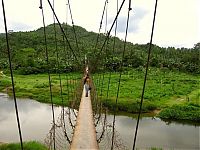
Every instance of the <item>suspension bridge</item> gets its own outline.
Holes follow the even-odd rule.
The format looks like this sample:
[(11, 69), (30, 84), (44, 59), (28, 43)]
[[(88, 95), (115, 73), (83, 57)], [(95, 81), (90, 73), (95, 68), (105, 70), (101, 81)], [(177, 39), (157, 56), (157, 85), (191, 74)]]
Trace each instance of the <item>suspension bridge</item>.
[[(71, 101), (71, 108), (66, 109), (63, 105), (62, 111), (57, 121), (56, 120), (54, 112), (54, 106), (52, 90), (52, 83), (49, 60), (48, 47), (45, 19), (44, 9), (43, 5), (42, 0), (40, 0), (40, 7), (42, 16), (44, 39), (44, 48), (46, 59), (46, 63), (48, 67), (48, 76), (50, 97), (51, 101), (52, 115), (52, 127), (49, 132), (48, 139), (47, 137), (46, 143), (49, 149), (69, 149), (73, 150), (84, 149), (99, 149), (99, 144), (103, 139), (105, 135), (105, 130), (110, 127), (111, 131), (110, 132), (111, 143), (107, 144), (109, 145), (108, 149), (117, 149), (116, 143), (115, 124), (115, 116), (117, 111), (117, 107), (121, 81), (122, 71), (119, 71), (119, 76), (116, 95), (116, 102), (113, 121), (113, 125), (107, 125), (105, 119), (106, 121), (106, 109), (104, 113), (105, 117), (102, 113), (103, 109), (99, 96), (102, 92), (102, 89), (99, 90), (99, 86), (102, 86), (104, 83), (104, 74), (97, 79), (97, 83), (93, 82), (93, 78), (91, 72), (99, 62), (98, 59), (105, 50), (107, 45), (113, 29), (115, 30), (115, 37), (117, 33), (117, 20), (121, 10), (124, 5), (125, 0), (123, 0), (121, 4), (117, 1), (117, 6), (116, 15), (111, 26), (109, 30), (107, 28), (107, 14), (108, 0), (105, 0), (102, 16), (100, 23), (99, 32), (96, 42), (94, 46), (94, 50), (96, 55), (96, 59), (93, 63), (95, 64), (90, 64), (90, 60), (85, 60), (85, 64), (81, 63), (80, 47), (79, 49), (77, 34), (74, 26), (74, 22), (72, 16), (72, 11), (69, 0), (68, 1), (68, 5), (71, 18), (74, 36), (74, 41), (76, 44), (76, 48), (72, 47), (67, 35), (61, 24), (59, 19), (54, 8), (54, 0), (53, 4), (48, 0), (47, 1), (52, 11), (53, 15), (55, 39), (55, 46), (57, 58), (56, 62), (58, 71), (60, 68), (60, 63), (58, 45), (57, 37), (58, 35), (55, 25), (56, 21), (59, 26), (61, 34), (62, 33), (64, 44), (65, 42), (64, 48), (68, 47), (74, 62), (84, 68), (86, 67), (85, 74), (90, 74), (91, 86), (92, 88), (87, 97), (86, 96), (86, 90), (87, 90), (83, 84), (82, 78), (79, 82), (74, 82), (76, 86), (80, 85), (78, 92), (74, 92), (78, 88), (74, 88), (72, 92), (72, 99), (75, 99), (79, 101)], [(20, 122), (20, 115), (18, 111), (17, 103), (15, 93), (15, 87), (14, 76), (12, 68), (12, 63), (10, 47), (10, 43), (8, 35), (6, 12), (4, 5), (4, 0), (2, 0), (2, 4), (6, 37), (8, 56), (9, 60), (11, 77), (12, 83), (13, 97), (15, 104), (16, 116), (19, 134), (20, 141), (22, 150), (24, 149), (23, 143), (23, 139)], [(155, 2), (155, 7), (153, 19), (151, 35), (146, 66), (146, 70), (144, 78), (144, 83), (141, 96), (140, 109), (138, 113), (137, 123), (134, 136), (133, 143), (133, 150), (136, 148), (137, 131), (139, 127), (139, 123), (142, 107), (145, 88), (151, 51), (155, 19), (156, 16), (157, 0)], [(131, 0), (128, 1), (127, 16), (127, 21), (123, 24), (126, 24), (126, 32), (124, 40), (123, 50), (122, 57), (120, 63), (119, 70), (123, 70), (122, 69), (126, 48), (127, 38), (128, 32), (130, 11), (132, 10), (131, 5)], [(106, 37), (101, 46), (99, 45), (100, 35), (101, 37), (100, 31), (102, 27), (102, 21), (106, 16), (105, 31)], [(60, 84), (60, 96), (63, 104), (63, 85), (61, 74), (57, 71), (59, 76)], [(109, 92), (109, 83), (111, 76), (111, 72), (108, 83), (108, 90)], [(96, 48), (100, 47), (98, 52), (95, 52)], [(98, 132), (99, 128), (102, 128), (101, 132)], [(114, 41), (113, 52), (115, 48), (115, 43)], [(73, 78), (68, 81), (73, 82)], [(89, 65), (89, 69), (85, 66)], [(76, 113), (75, 109), (79, 110)], [(101, 82), (99, 78), (102, 78)], [(78, 107), (76, 103), (80, 105)]]
[(86, 89), (84, 88), (79, 108), (76, 125), (75, 131), (74, 133), (72, 142), (71, 147), (72, 150), (79, 149), (98, 149), (97, 141), (96, 137), (96, 133), (93, 116), (92, 109), (90, 94), (90, 92), (86, 98)]

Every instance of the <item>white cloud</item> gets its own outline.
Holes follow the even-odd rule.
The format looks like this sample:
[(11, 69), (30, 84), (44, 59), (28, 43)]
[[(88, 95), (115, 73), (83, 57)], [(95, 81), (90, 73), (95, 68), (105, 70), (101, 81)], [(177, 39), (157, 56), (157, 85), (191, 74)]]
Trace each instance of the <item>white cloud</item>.
[(167, 1), (160, 1), (158, 9), (155, 32), (155, 41), (158, 41), (160, 44), (165, 45), (169, 44), (174, 46), (179, 45), (190, 47), (192, 47), (194, 43), (199, 42), (200, 42), (199, 34), (200, 36), (199, 29), (198, 20), (200, 20), (200, 13), (197, 12), (198, 8), (197, 7), (199, 2), (196, 0), (176, 0), (176, 4), (174, 0), (169, 0)]
[[(157, 13), (153, 43), (162, 46), (174, 46), (178, 47), (182, 46), (187, 47), (193, 47), (194, 44), (200, 41), (200, 9), (197, 7), (200, 6), (200, 0), (159, 0)], [(36, 29), (42, 26), (42, 20), (41, 11), (39, 8), (39, 0), (20, 0), (16, 1), (10, 0), (5, 0), (7, 21), (8, 25), (8, 29), (13, 29), (16, 31), (23, 30), (31, 30)], [(128, 41), (135, 43), (145, 43), (149, 42), (152, 23), (155, 0), (133, 0), (132, 3), (133, 10), (131, 12), (130, 26), (128, 38)], [(75, 24), (83, 27), (90, 31), (98, 32), (99, 26), (105, 0), (70, 0), (74, 22)], [(66, 4), (67, 0), (55, 0), (55, 9), (61, 23), (66, 21), (66, 18), (71, 25), (69, 11), (67, 16)], [(109, 20), (113, 20), (116, 14), (116, 0), (108, 0), (108, 16)], [(45, 16), (46, 24), (52, 23), (53, 21), (52, 13), (48, 5), (47, 0), (43, 0), (44, 4)], [(127, 13), (128, 7), (128, 1), (126, 1), (121, 12), (119, 17), (122, 20), (126, 20)], [(4, 32), (4, 26), (2, 18), (2, 9), (0, 5), (0, 32)], [(117, 33), (120, 38), (124, 38), (124, 34), (122, 29), (125, 27), (126, 22), (123, 23), (119, 21), (121, 29), (121, 33)], [(119, 0), (119, 5), (121, 4), (122, 0)], [(104, 32), (104, 25), (101, 31)], [(109, 24), (108, 27), (109, 30), (111, 24)]]

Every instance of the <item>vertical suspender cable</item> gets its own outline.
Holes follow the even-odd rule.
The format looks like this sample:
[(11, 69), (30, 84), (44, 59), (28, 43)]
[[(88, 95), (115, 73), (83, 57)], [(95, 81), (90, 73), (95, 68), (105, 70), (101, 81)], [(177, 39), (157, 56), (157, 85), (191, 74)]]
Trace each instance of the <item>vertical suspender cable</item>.
[(69, 0), (68, 1), (68, 5), (71, 18), (73, 31), (74, 32), (75, 40), (77, 48), (77, 49), (79, 56), (80, 57), (81, 57), (80, 52), (80, 50), (78, 44), (77, 35), (75, 29), (74, 22), (73, 18), (72, 13), (70, 2)]
[(147, 78), (149, 63), (150, 59), (151, 49), (153, 37), (154, 29), (155, 19), (156, 17), (157, 3), (158, 0), (156, 0), (155, 5), (153, 20), (152, 28), (151, 32), (151, 36), (150, 41), (148, 52), (148, 56), (147, 60), (146, 69), (144, 80), (143, 88), (142, 92), (141, 99), (140, 107), (138, 116), (137, 121), (135, 132), (133, 147), (133, 150), (135, 150), (136, 141), (138, 128), (139, 126), (139, 121), (142, 109), (143, 99), (145, 91), (145, 87)]
[[(114, 139), (115, 125), (115, 117), (116, 113), (114, 113), (113, 121), (112, 128), (112, 137), (111, 150), (113, 149), (114, 145)], [(107, 100), (108, 98), (108, 93), (110, 86), (109, 88), (110, 84), (111, 76), (111, 72), (110, 70), (109, 78), (109, 82), (107, 92)], [(116, 38), (117, 28), (118, 23), (116, 19), (115, 33), (115, 36)], [(115, 39), (114, 37), (113, 49), (113, 53), (114, 55), (115, 45)], [(118, 0), (117, 1), (117, 12), (118, 10), (118, 2), (119, 4)], [(112, 55), (112, 59), (113, 61), (113, 57)]]
[[(70, 75), (66, 75), (67, 81), (67, 87), (68, 99), (68, 103), (70, 100), (70, 94), (72, 93), (71, 82), (71, 77)], [(70, 53), (68, 53), (66, 52), (65, 39), (63, 34), (63, 46), (64, 50), (68, 56), (65, 61), (66, 61), (66, 64), (69, 68)], [(67, 4), (66, 11), (66, 28), (65, 33), (67, 36), (67, 29), (68, 15), (68, 11), (67, 11), (70, 6), (67, 5), (70, 5), (68, 0), (67, 1), (66, 6)], [(71, 120), (71, 112), (69, 107), (68, 109), (69, 113), (68, 117), (70, 125), (71, 125), (71, 126), (73, 130), (75, 126), (73, 124)], [(74, 103), (75, 102), (71, 103), (71, 107), (73, 108), (74, 107)], [(74, 108), (72, 111), (74, 112), (74, 116), (77, 117), (74, 111)], [(72, 143), (71, 142), (68, 137), (67, 138), (68, 140), (68, 142)], [(73, 23), (72, 13), (71, 16), (72, 21)], [(73, 99), (73, 94), (72, 97)], [(74, 31), (75, 33), (75, 30)], [(76, 40), (77, 42), (77, 39)], [(67, 133), (66, 135), (67, 136)]]
[(96, 41), (95, 48), (94, 50), (96, 50), (99, 39), (100, 33), (100, 31), (102, 27), (102, 23), (105, 11), (106, 6), (107, 4), (107, 0), (105, 0), (105, 2), (102, 15), (101, 18), (99, 29), (99, 33), (98, 33)]
[(73, 55), (75, 59), (80, 66), (81, 62), (80, 59), (79, 61), (74, 51), (71, 46), (69, 41), (65, 33), (63, 28), (62, 27), (60, 22), (56, 14), (54, 9), (53, 8), (52, 4), (51, 4), (50, 0), (47, 0), (47, 2), (48, 2), (51, 9), (59, 25), (61, 31), (66, 40), (66, 42), (67, 42), (70, 49), (73, 54)]
[[(69, 79), (70, 81), (69, 75), (66, 75), (66, 77), (67, 83), (66, 81), (67, 87), (67, 93), (68, 97), (67, 98), (69, 103), (70, 99), (70, 90), (71, 92), (69, 85)], [(68, 117), (70, 124), (72, 128), (73, 130), (74, 128), (74, 126), (71, 120), (71, 112), (69, 106), (68, 109), (69, 113)], [(63, 47), (65, 53), (66, 51), (65, 39), (63, 35)], [(69, 61), (66, 57), (65, 63), (66, 61), (66, 65), (68, 65), (68, 61)], [(69, 143), (69, 140), (71, 144), (71, 142), (68, 137), (67, 134), (64, 135), (67, 137)], [(73, 108), (73, 104), (71, 104), (72, 110)], [(64, 55), (69, 55), (67, 53)]]
[[(57, 72), (59, 77), (60, 93), (62, 105), (62, 111), (61, 111), (64, 130), (65, 135), (68, 141), (70, 141), (67, 135), (65, 121), (65, 111), (64, 106), (63, 93), (62, 82), (60, 70), (60, 62), (58, 50), (57, 36), (56, 25), (55, 21), (55, 17), (53, 14), (54, 28), (54, 34), (55, 44), (56, 54), (57, 68)], [(53, 0), (53, 7), (55, 10), (55, 1)]]
[(52, 95), (51, 79), (51, 77), (49, 67), (50, 67), (49, 64), (48, 54), (47, 43), (46, 28), (45, 22), (44, 13), (42, 2), (42, 0), (40, 0), (40, 5), (39, 9), (40, 8), (42, 12), (43, 26), (44, 37), (45, 51), (47, 65), (48, 69), (47, 67), (48, 72), (49, 88), (50, 92), (51, 106), (52, 110), (52, 114), (53, 126), (54, 126), (53, 131), (53, 138), (54, 150), (56, 149), (55, 140), (55, 120), (54, 109)]
[[(97, 37), (94, 49), (94, 53), (95, 55), (95, 51), (96, 51), (99, 40), (101, 28), (102, 28), (102, 24), (104, 16), (107, 3), (107, 0), (105, 0), (104, 6), (101, 18), (99, 27), (99, 31)], [(98, 92), (99, 88), (97, 88), (101, 86), (99, 86), (101, 76), (99, 73), (97, 79), (97, 83), (98, 87), (97, 85), (96, 92), (96, 96), (95, 100), (96, 104), (95, 106), (97, 106), (98, 101), (99, 97), (99, 93), (101, 92)], [(95, 65), (93, 68), (91, 68), (92, 71), (94, 67), (95, 69)], [(97, 110), (97, 108), (94, 109)]]
[[(105, 45), (107, 41), (108, 40), (111, 33), (113, 27), (118, 17), (119, 13), (120, 13), (123, 6), (125, 2), (125, 0), (123, 0), (120, 6), (116, 16), (115, 17), (110, 29), (107, 33), (107, 35), (101, 48), (98, 54), (97, 53), (97, 58), (99, 57), (102, 52)], [(96, 59), (95, 63), (93, 64), (97, 64), (99, 60), (99, 59)]]
[[(129, 24), (130, 12), (132, 10), (131, 5), (131, 0), (129, 0), (129, 2), (128, 15), (126, 25), (125, 37), (123, 51), (121, 60), (120, 65), (120, 73), (118, 83), (117, 93), (115, 107), (114, 114), (114, 116), (113, 125), (115, 121), (116, 110), (118, 109), (118, 99), (120, 87), (122, 72), (123, 62), (125, 54), (126, 47), (127, 37)], [(115, 137), (112, 137), (112, 141), (111, 150), (113, 150), (114, 147), (113, 142), (114, 141), (113, 138)], [(114, 126), (113, 129), (114, 130)], [(114, 131), (112, 132), (114, 133)]]
[[(102, 18), (103, 20), (104, 12), (105, 14), (105, 35), (107, 32), (107, 24), (108, 14), (108, 0), (104, 1), (107, 2), (105, 4), (107, 4), (107, 5), (105, 5), (103, 12)], [(103, 96), (103, 90), (105, 75), (105, 64), (103, 64), (103, 73), (102, 77), (101, 86), (100, 95), (102, 99)], [(101, 111), (99, 111), (99, 116), (97, 121), (95, 125), (96, 127), (101, 117)], [(105, 48), (105, 49), (107, 53), (107, 46), (108, 42), (107, 41)], [(102, 138), (104, 132), (103, 132), (100, 139)], [(101, 102), (100, 105), (100, 109), (98, 110), (101, 110)], [(102, 21), (101, 19), (101, 23), (100, 28), (102, 24)], [(105, 61), (106, 63), (106, 58), (107, 56), (106, 54)], [(98, 35), (99, 37), (99, 34)]]
[[(116, 20), (115, 30), (115, 34), (113, 43), (113, 47), (112, 56), (111, 55), (112, 59), (112, 63), (113, 61), (113, 57), (115, 49), (115, 41), (116, 43), (115, 39), (116, 40), (115, 36), (116, 38), (117, 28), (118, 21)], [(107, 93), (106, 102), (107, 102), (110, 88), (111, 76), (111, 70), (110, 70), (108, 82)], [(117, 1), (117, 12), (118, 10), (118, 0)]]
[[(108, 13), (107, 12), (109, 11), (107, 9), (108, 9), (108, 0), (106, 2), (107, 2), (106, 9), (105, 9), (105, 12), (106, 14), (105, 14), (105, 35), (107, 33), (107, 19), (108, 17), (107, 17), (108, 16)], [(105, 64), (103, 64), (103, 77), (101, 82), (101, 92), (100, 95), (101, 97), (103, 97), (102, 91), (103, 93), (104, 77), (105, 77), (104, 75), (105, 75)], [(108, 45), (108, 40), (105, 47), (105, 50), (107, 52), (107, 45)], [(106, 62), (106, 57), (108, 56), (106, 55), (106, 57), (105, 57), (105, 62)], [(106, 53), (107, 54), (107, 53)]]
[(12, 84), (13, 95), (15, 107), (17, 122), (19, 135), (20, 139), (21, 149), (23, 150), (23, 143), (21, 129), (20, 125), (20, 121), (19, 117), (17, 104), (15, 92), (15, 88), (13, 75), (12, 66), (10, 51), (8, 36), (7, 26), (6, 17), (5, 11), (4, 0), (2, 0), (3, 15), (4, 19), (5, 30), (6, 36), (7, 48), (9, 63), (10, 72), (11, 76)]

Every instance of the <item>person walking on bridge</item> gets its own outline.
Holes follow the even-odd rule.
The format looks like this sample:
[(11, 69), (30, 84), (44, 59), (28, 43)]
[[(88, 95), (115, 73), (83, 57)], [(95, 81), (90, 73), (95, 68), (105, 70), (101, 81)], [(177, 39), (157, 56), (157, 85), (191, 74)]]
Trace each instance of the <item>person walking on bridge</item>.
[(86, 76), (84, 78), (84, 83), (86, 94), (85, 96), (88, 97), (88, 93), (90, 89), (91, 91), (90, 80), (89, 75), (87, 73)]

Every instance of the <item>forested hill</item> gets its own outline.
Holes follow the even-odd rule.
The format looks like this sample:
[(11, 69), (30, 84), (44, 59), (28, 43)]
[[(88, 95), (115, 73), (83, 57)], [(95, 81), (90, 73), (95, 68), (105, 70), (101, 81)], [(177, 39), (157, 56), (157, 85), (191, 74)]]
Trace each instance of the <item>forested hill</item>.
[[(75, 35), (72, 26), (62, 24), (63, 27), (71, 46), (79, 62), (79, 63), (84, 64), (85, 55), (87, 56), (90, 64), (95, 68), (103, 69), (103, 66), (108, 70), (118, 71), (122, 53), (124, 45), (123, 46), (123, 41), (118, 38), (110, 37), (108, 42), (106, 42), (105, 47), (102, 49), (103, 42), (105, 41), (105, 35), (100, 33), (99, 38), (97, 44), (97, 38), (98, 34), (93, 32), (89, 32), (85, 29), (78, 26), (74, 26), (78, 43), (76, 45)], [(46, 66), (45, 52), (44, 37), (43, 28), (34, 31), (26, 32), (14, 32), (9, 34), (9, 40), (11, 49), (11, 53), (13, 65), (13, 69), (17, 71), (18, 73), (23, 74), (41, 73), (46, 72), (47, 64)], [(167, 68), (171, 70), (177, 70), (190, 73), (199, 74), (200, 72), (200, 62), (199, 58), (200, 48), (200, 43), (197, 43), (193, 48), (189, 49), (186, 48), (176, 49), (174, 47), (162, 48), (153, 44), (150, 66), (154, 67), (163, 68)], [(77, 62), (71, 51), (69, 46), (65, 39), (63, 42), (63, 35), (60, 30), (59, 26), (56, 24), (57, 41), (58, 53), (60, 65), (60, 69), (62, 72), (67, 71), (74, 71), (80, 69), (80, 65)], [(123, 68), (136, 68), (145, 66), (147, 56), (148, 44), (140, 45), (142, 44), (137, 44), (127, 43), (126, 48), (125, 57), (123, 61)], [(49, 54), (49, 60), (52, 72), (55, 72), (57, 67), (57, 59), (54, 24), (53, 24), (46, 27), (47, 39), (47, 47)], [(6, 70), (8, 67), (7, 51), (5, 38), (5, 34), (0, 34), (0, 70)], [(113, 49), (113, 45), (115, 45), (115, 49)]]

